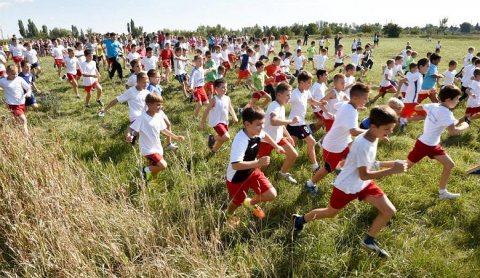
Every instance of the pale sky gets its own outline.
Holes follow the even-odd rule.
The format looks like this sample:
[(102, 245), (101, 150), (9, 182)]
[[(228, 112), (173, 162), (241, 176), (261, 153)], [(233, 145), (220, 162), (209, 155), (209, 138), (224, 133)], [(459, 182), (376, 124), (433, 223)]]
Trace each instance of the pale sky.
[(473, 0), (447, 1), (448, 5), (444, 1), (422, 0), (411, 1), (407, 0), (394, 1), (382, 0), (353, 0), (333, 1), (311, 0), (278, 0), (274, 1), (248, 0), (130, 0), (123, 1), (103, 0), (82, 0), (78, 1), (62, 0), (0, 0), (0, 26), (4, 39), (14, 34), (18, 35), (18, 19), (22, 19), (25, 26), (28, 18), (32, 19), (39, 30), (44, 23), (50, 29), (57, 27), (70, 29), (71, 25), (76, 25), (80, 29), (92, 28), (96, 32), (104, 33), (110, 31), (126, 34), (127, 24), (132, 17), (137, 26), (143, 26), (145, 31), (150, 32), (159, 30), (163, 28), (195, 30), (199, 25), (214, 25), (218, 24), (234, 29), (257, 24), (261, 26), (268, 25), (284, 26), (295, 23), (306, 24), (320, 20), (341, 23), (377, 23), (385, 24), (389, 22), (397, 23), (403, 27), (410, 26), (423, 26), (429, 23), (437, 25), (441, 17), (449, 17), (448, 25), (458, 25), (465, 21), (474, 24), (480, 21), (475, 10), (477, 6)]

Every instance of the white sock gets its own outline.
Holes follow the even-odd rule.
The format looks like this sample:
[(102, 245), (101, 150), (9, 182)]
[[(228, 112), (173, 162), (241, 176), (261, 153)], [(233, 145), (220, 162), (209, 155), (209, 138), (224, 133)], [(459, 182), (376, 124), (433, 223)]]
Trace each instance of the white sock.
[(316, 186), (315, 185), (312, 181), (312, 180), (309, 179), (307, 182), (307, 186), (312, 187)]
[(440, 189), (438, 190), (439, 194), (442, 194), (448, 192), (446, 189)]
[(319, 167), (318, 163), (314, 163), (316, 164), (312, 164), (313, 171), (314, 170), (315, 170)]
[(151, 171), (149, 167), (148, 166), (144, 168), (144, 171), (147, 173), (151, 173)]

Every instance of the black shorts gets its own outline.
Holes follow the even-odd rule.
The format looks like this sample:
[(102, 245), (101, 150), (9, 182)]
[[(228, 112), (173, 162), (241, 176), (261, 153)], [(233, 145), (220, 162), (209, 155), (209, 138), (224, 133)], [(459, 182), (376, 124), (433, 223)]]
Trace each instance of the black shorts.
[(264, 87), (264, 91), (266, 92), (272, 97), (272, 101), (274, 101), (276, 99), (275, 94), (275, 90), (273, 86), (273, 84), (269, 84)]
[(313, 61), (313, 56), (312, 58), (308, 58), (308, 61)]
[(180, 74), (182, 75), (177, 75), (176, 74), (175, 79), (181, 83), (182, 83), (187, 80), (187, 78), (186, 74)]
[(334, 68), (336, 68), (340, 66), (343, 66), (344, 65), (343, 61), (342, 63), (336, 63), (334, 64)]
[(295, 71), (294, 77), (295, 76), (296, 78), (299, 74), (301, 72), (305, 69), (302, 68), (300, 69)]
[(362, 66), (356, 66), (356, 71), (360, 71), (364, 70), (364, 67)]
[(39, 66), (39, 64), (38, 63), (34, 63), (32, 64), (31, 65), (31, 69), (38, 68)]
[(295, 126), (287, 125), (287, 131), (291, 134), (289, 135), (294, 136), (300, 139), (303, 139), (311, 135), (312, 134), (310, 128), (306, 125)]

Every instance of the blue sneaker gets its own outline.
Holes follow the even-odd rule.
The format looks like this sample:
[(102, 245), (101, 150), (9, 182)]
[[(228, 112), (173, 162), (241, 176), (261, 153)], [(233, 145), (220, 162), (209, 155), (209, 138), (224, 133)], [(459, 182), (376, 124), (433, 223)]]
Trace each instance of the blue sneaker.
[(293, 231), (296, 233), (298, 233), (302, 231), (304, 226), (305, 222), (303, 215), (295, 214), (293, 214), (292, 217), (293, 227)]
[(305, 184), (305, 186), (309, 193), (313, 195), (317, 195), (318, 194), (318, 190), (315, 184), (310, 180), (308, 180)]
[(383, 258), (387, 258), (391, 257), (390, 254), (383, 249), (378, 246), (378, 242), (374, 239), (365, 238), (365, 239), (361, 241), (361, 245), (367, 249), (372, 251), (378, 254), (378, 256)]

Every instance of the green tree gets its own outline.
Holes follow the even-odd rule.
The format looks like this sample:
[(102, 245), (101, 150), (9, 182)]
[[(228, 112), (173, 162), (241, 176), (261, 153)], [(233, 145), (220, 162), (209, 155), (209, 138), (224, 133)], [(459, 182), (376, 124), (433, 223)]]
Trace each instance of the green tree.
[(313, 34), (318, 34), (319, 32), (319, 26), (315, 23), (309, 23), (305, 29), (308, 33), (308, 34), (312, 35)]
[(69, 29), (59, 28), (56, 27), (51, 30), (50, 31), (50, 37), (52, 38), (56, 38), (72, 36), (72, 31), (68, 30)]
[(73, 25), (71, 27), (71, 35), (76, 38), (79, 36), (79, 32), (77, 27)]
[(27, 34), (22, 20), (19, 19), (18, 21), (19, 31), (20, 35), (25, 38), (27, 37)]
[(387, 37), (392, 38), (397, 38), (399, 37), (401, 32), (402, 32), (402, 28), (398, 25), (397, 24), (389, 23), (383, 27), (383, 33), (387, 35)]
[(30, 38), (35, 38), (39, 36), (39, 32), (38, 29), (35, 24), (31, 19), (28, 19), (27, 24), (27, 36)]
[(445, 35), (447, 27), (448, 17), (446, 17), (441, 19), (440, 18), (439, 25), (439, 26), (437, 30), (437, 35), (440, 32), (444, 33)]
[(471, 32), (473, 27), (472, 24), (471, 24), (467, 22), (463, 22), (460, 26), (460, 32), (465, 33), (469, 33)]
[(42, 34), (46, 37), (48, 37), (49, 33), (48, 29), (46, 25), (42, 25)]
[(130, 24), (131, 23), (127, 23), (127, 32), (130, 33), (131, 33)]

